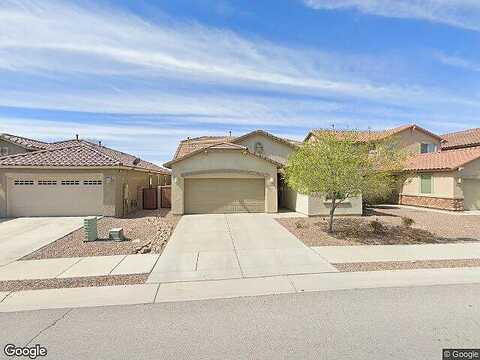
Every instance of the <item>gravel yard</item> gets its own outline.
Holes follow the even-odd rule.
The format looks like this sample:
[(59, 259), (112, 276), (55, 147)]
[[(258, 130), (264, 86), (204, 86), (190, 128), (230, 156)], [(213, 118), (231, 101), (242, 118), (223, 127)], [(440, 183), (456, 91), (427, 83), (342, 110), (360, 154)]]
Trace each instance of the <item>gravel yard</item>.
[[(84, 242), (84, 229), (82, 228), (22, 258), (21, 260), (29, 260), (50, 258), (71, 257), (101, 256), (106, 255), (125, 255), (148, 252), (155, 253), (161, 253), (167, 242), (180, 217), (171, 214), (169, 209), (160, 209), (158, 210), (143, 210), (135, 212), (124, 218), (105, 217), (98, 220), (98, 234), (100, 240), (91, 242)], [(119, 242), (108, 240), (108, 231), (112, 228), (118, 227), (123, 228), (124, 233), (128, 240)]]
[(377, 271), (392, 270), (424, 269), (443, 268), (472, 267), (480, 267), (480, 259), (460, 259), (458, 260), (444, 260), (412, 261), (390, 262), (380, 262), (358, 263), (345, 263), (331, 264), (342, 272)]
[[(369, 211), (367, 216), (359, 217), (336, 217), (334, 221), (335, 234), (327, 234), (327, 219), (323, 217), (297, 218), (281, 218), (276, 220), (308, 246), (337, 246), (360, 245), (377, 245), (443, 243), (480, 241), (480, 216), (466, 216), (401, 208), (376, 208)], [(402, 225), (402, 217), (411, 218), (415, 222), (410, 228)]]
[(106, 276), (84, 277), (73, 278), (55, 279), (23, 280), (7, 281), (0, 281), (0, 291), (10, 291), (33, 290), (43, 289), (64, 288), (89, 287), (98, 286), (127, 285), (144, 284), (149, 274), (136, 274), (134, 275), (110, 275)]

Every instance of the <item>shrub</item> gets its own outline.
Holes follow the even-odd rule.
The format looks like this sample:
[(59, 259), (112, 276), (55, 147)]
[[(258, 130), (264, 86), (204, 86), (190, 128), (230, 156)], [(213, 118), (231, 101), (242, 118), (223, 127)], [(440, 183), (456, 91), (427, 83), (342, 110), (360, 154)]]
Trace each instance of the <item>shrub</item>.
[(402, 225), (405, 227), (409, 228), (416, 222), (411, 218), (407, 217), (403, 217), (401, 218), (402, 222)]
[(306, 228), (307, 226), (304, 220), (298, 220), (300, 221), (296, 221), (295, 224), (295, 225), (297, 229)]
[(385, 232), (385, 226), (378, 220), (372, 220), (369, 224), (373, 231), (373, 232), (377, 234)]

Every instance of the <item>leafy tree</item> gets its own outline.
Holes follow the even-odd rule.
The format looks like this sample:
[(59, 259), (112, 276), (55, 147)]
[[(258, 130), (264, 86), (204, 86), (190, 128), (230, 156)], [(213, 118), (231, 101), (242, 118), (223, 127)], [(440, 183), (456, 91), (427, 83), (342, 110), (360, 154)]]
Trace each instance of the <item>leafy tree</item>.
[(398, 180), (396, 176), (403, 167), (407, 155), (399, 149), (393, 141), (361, 142), (356, 131), (346, 132), (340, 132), (326, 131), (316, 136), (317, 140), (304, 145), (289, 157), (285, 172), (285, 179), (288, 186), (299, 193), (315, 196), (323, 196), (330, 201), (329, 224), (328, 231), (333, 233), (333, 223), (335, 211), (340, 204), (350, 197), (358, 196), (362, 194), (369, 195), (374, 194), (380, 196), (387, 194), (395, 189)]

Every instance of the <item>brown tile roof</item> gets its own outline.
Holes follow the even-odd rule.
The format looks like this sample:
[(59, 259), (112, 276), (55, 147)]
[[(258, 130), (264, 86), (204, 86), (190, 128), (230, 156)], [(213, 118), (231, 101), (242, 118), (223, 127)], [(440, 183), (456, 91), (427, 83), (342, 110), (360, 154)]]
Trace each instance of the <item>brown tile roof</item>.
[(237, 144), (226, 142), (221, 143), (215, 143), (207, 146), (201, 147), (194, 151), (187, 153), (181, 157), (175, 158), (168, 162), (163, 165), (169, 168), (173, 164), (177, 162), (185, 159), (195, 155), (203, 151), (218, 150), (230, 150), (243, 151), (247, 155), (261, 159), (271, 163), (279, 167), (283, 167), (281, 166), (285, 165), (275, 160), (265, 156), (259, 154), (255, 154), (251, 152), (244, 146)]
[(383, 130), (378, 131), (370, 130), (372, 131), (350, 130), (342, 130), (320, 129), (314, 129), (307, 135), (306, 140), (312, 136), (319, 136), (323, 133), (332, 133), (340, 139), (345, 138), (348, 136), (353, 136), (357, 141), (362, 142), (376, 141), (383, 140), (391, 136), (399, 133), (408, 129), (415, 129), (425, 133), (433, 137), (440, 139), (438, 135), (432, 133), (427, 130), (420, 127), (414, 124), (409, 124), (394, 128)]
[(471, 147), (473, 148), (458, 149), (446, 151), (440, 151), (431, 153), (417, 154), (409, 158), (405, 170), (410, 171), (442, 171), (440, 170), (450, 171), (455, 170), (474, 160), (480, 159), (480, 147)]
[(157, 173), (170, 174), (169, 170), (122, 152), (82, 140), (72, 140), (64, 142), (64, 146), (56, 146), (43, 150), (6, 156), (0, 158), (0, 167), (104, 167), (126, 167), (152, 171)]
[(448, 149), (466, 147), (476, 146), (480, 145), (480, 128), (473, 128), (475, 129), (470, 129), (458, 132), (450, 133), (442, 135), (442, 138), (445, 140), (441, 147), (444, 149)]
[(246, 138), (255, 134), (261, 134), (269, 137), (273, 139), (286, 144), (293, 147), (298, 147), (302, 142), (294, 140), (278, 137), (267, 132), (262, 130), (255, 130), (239, 137), (227, 136), (204, 136), (182, 140), (179, 144), (173, 159), (174, 160), (181, 158), (190, 153), (210, 146), (215, 144), (226, 143), (236, 143)]
[(3, 133), (1, 134), (0, 135), (0, 139), (2, 139), (17, 145), (24, 148), (31, 150), (45, 149), (48, 148), (49, 144), (45, 142), (40, 141), (24, 137), (9, 134)]

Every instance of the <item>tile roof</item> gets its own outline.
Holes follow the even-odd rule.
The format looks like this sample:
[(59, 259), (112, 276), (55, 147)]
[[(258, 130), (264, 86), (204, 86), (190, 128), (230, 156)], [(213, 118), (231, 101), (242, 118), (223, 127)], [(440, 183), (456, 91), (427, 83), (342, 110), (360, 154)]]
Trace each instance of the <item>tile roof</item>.
[(473, 148), (458, 149), (446, 151), (440, 151), (431, 153), (417, 154), (409, 158), (405, 170), (410, 171), (438, 171), (442, 170), (451, 171), (459, 168), (474, 160), (480, 159), (480, 147), (471, 147)]
[(83, 140), (72, 140), (63, 142), (63, 146), (58, 144), (47, 149), (0, 157), (0, 167), (21, 167), (23, 166), (32, 167), (128, 167), (156, 172), (156, 173), (169, 174), (169, 170), (158, 166), (154, 164), (137, 158), (131, 155)]
[(470, 129), (458, 132), (450, 133), (442, 135), (442, 138), (445, 140), (441, 147), (444, 149), (448, 149), (465, 147), (476, 146), (480, 145), (480, 128), (473, 128), (475, 129)]
[(305, 140), (312, 136), (318, 136), (324, 133), (333, 133), (336, 137), (340, 139), (344, 139), (348, 136), (354, 136), (357, 141), (362, 142), (377, 141), (382, 140), (408, 129), (415, 129), (423, 132), (433, 137), (440, 139), (438, 135), (432, 133), (427, 130), (420, 127), (414, 124), (410, 124), (384, 130), (372, 130), (368, 131), (354, 130), (342, 130), (320, 129), (315, 129), (311, 131), (307, 136)]
[(252, 135), (256, 134), (260, 134), (264, 135), (293, 147), (297, 147), (303, 143), (295, 140), (278, 137), (267, 132), (262, 130), (255, 130), (239, 137), (227, 136), (201, 136), (199, 137), (186, 139), (181, 141), (178, 146), (175, 154), (173, 160), (181, 158), (190, 153), (210, 146), (215, 144), (226, 143), (236, 143)]
[(28, 138), (9, 134), (5, 133), (1, 133), (3, 134), (0, 134), (0, 139), (2, 139), (15, 144), (21, 147), (31, 150), (46, 149), (49, 145), (48, 143)]

